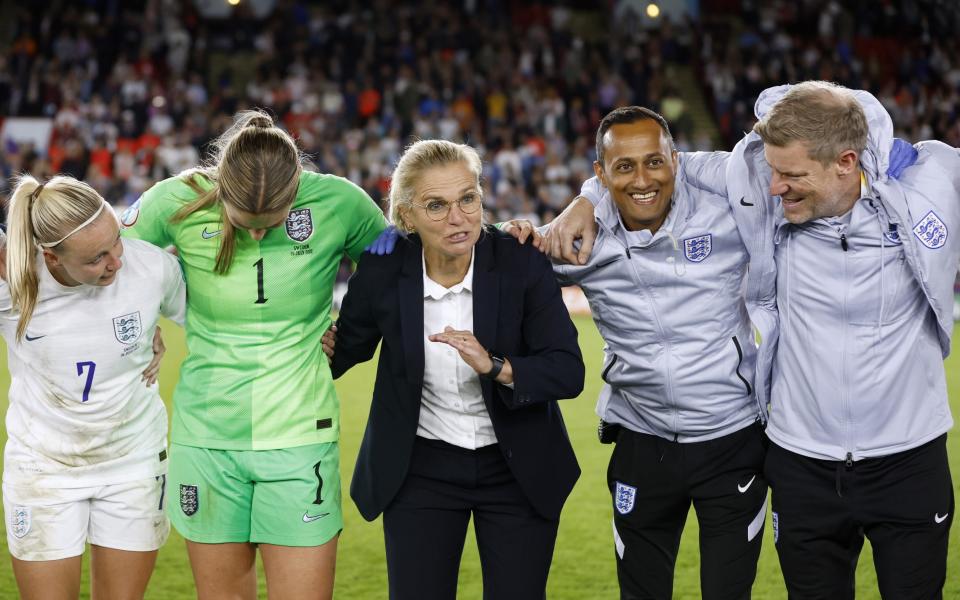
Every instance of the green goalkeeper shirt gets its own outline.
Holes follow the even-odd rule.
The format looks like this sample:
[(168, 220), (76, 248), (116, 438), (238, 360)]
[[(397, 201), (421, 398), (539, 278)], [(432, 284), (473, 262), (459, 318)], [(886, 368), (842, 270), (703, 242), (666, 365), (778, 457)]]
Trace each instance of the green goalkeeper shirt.
[[(321, 343), (322, 334), (329, 327), (333, 288), (340, 261), (345, 251), (354, 261), (386, 226), (382, 212), (362, 189), (338, 176), (304, 172), (290, 213), (283, 225), (269, 230), (260, 242), (253, 240), (245, 230), (236, 230), (236, 249), (229, 271), (222, 275), (214, 272), (215, 259), (221, 243), (222, 209), (219, 205), (197, 211), (179, 223), (170, 222), (175, 212), (198, 196), (181, 178), (171, 178), (155, 184), (123, 215), (124, 235), (177, 249), (187, 284), (186, 354), (174, 396), (171, 436), (172, 443), (216, 449), (245, 450), (275, 449), (337, 440), (339, 432), (339, 404)], [(212, 185), (200, 176), (194, 178), (204, 188)]]

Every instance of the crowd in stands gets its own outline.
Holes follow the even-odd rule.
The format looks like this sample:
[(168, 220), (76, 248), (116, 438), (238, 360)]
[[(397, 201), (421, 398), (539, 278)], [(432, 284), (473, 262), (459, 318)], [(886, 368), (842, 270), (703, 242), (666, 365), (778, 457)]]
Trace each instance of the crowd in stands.
[(960, 37), (960, 3), (938, 0), (857, 0), (841, 2), (834, 0), (776, 0), (768, 2), (716, 2), (735, 5), (741, 16), (739, 27), (707, 20), (699, 54), (706, 85), (725, 147), (730, 147), (753, 125), (753, 106), (760, 91), (774, 84), (811, 79), (831, 80), (852, 88), (869, 90), (878, 97), (893, 117), (897, 136), (910, 140), (937, 139), (960, 147)]
[[(654, 27), (626, 2), (475, 2), (314, 2), (279, 0), (270, 15), (260, 19), (241, 3), (230, 20), (206, 19), (190, 0), (56, 0), (15, 6), (5, 50), (0, 55), (0, 115), (52, 117), (55, 128), (48, 153), (5, 139), (0, 150), (0, 171), (7, 186), (10, 176), (25, 170), (42, 177), (62, 172), (87, 180), (115, 205), (128, 206), (153, 182), (199, 163), (209, 140), (226, 127), (235, 111), (252, 106), (267, 107), (295, 134), (316, 169), (350, 178), (383, 204), (391, 170), (404, 145), (414, 138), (444, 137), (476, 145), (485, 157), (486, 201), (494, 220), (523, 216), (538, 222), (552, 219), (592, 172), (595, 127), (602, 115), (619, 104), (646, 104), (671, 119), (680, 149), (730, 147), (751, 124), (753, 99), (766, 85), (820, 77), (875, 92), (892, 111), (900, 136), (913, 140), (935, 137), (960, 147), (960, 54), (956, 35), (960, 11), (936, 0), (889, 0), (884, 3), (780, 0), (775, 2), (703, 0), (700, 20), (678, 23), (662, 17)], [(715, 140), (692, 127), (670, 65), (685, 65), (701, 75), (702, 93), (714, 109), (721, 138)]]

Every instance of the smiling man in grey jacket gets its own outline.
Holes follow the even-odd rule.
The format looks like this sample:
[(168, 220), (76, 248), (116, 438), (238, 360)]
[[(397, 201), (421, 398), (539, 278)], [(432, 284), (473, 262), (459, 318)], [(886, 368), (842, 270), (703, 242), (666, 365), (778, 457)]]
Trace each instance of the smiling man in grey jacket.
[[(960, 256), (960, 152), (935, 140), (916, 144), (914, 165), (901, 171), (888, 163), (894, 143), (889, 115), (872, 95), (820, 81), (765, 90), (755, 106), (759, 123), (732, 152), (684, 156), (684, 176), (699, 187), (725, 194), (751, 259), (746, 295), (752, 318), (764, 337), (757, 368), (758, 395), (771, 403), (768, 434), (772, 442), (764, 469), (773, 491), (774, 535), (790, 598), (853, 598), (855, 568), (865, 535), (871, 540), (881, 594), (886, 598), (940, 598), (945, 580), (947, 549), (954, 502), (944, 434), (952, 425), (942, 360), (950, 350), (952, 282)], [(588, 220), (572, 213), (559, 219), (569, 237)]]
[(607, 472), (613, 507), (613, 532), (622, 598), (672, 598), (673, 573), (682, 530), (692, 502), (700, 525), (701, 588), (703, 598), (749, 599), (761, 545), (767, 485), (761, 471), (765, 453), (761, 411), (753, 391), (755, 348), (743, 293), (748, 256), (724, 197), (677, 180), (677, 156), (666, 120), (658, 114), (642, 107), (622, 107), (605, 116), (598, 128), (596, 174), (604, 189), (595, 218), (600, 231), (592, 255), (586, 265), (554, 265), (560, 284), (577, 284), (583, 289), (605, 344), (604, 384), (597, 407), (608, 437), (617, 441)]

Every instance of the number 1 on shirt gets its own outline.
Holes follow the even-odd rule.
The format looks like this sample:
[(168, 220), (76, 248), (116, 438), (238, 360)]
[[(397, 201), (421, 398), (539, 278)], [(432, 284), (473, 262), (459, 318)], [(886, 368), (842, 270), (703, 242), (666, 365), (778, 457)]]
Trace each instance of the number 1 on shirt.
[(77, 374), (79, 376), (83, 375), (84, 367), (89, 367), (89, 370), (83, 391), (82, 398), (82, 402), (86, 402), (88, 401), (96, 366), (95, 362), (90, 361), (76, 362)]
[(257, 297), (256, 304), (264, 304), (267, 300), (264, 296), (264, 292), (263, 273), (264, 269), (263, 264), (263, 258), (261, 258), (253, 264), (257, 269)]

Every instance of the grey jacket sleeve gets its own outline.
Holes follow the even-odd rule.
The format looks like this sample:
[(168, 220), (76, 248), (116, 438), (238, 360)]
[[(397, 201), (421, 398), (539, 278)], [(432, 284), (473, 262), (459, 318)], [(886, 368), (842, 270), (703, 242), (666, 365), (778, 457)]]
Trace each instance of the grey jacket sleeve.
[(702, 152), (680, 153), (679, 176), (689, 182), (692, 186), (701, 190), (726, 197), (727, 193), (726, 170), (730, 152)]

